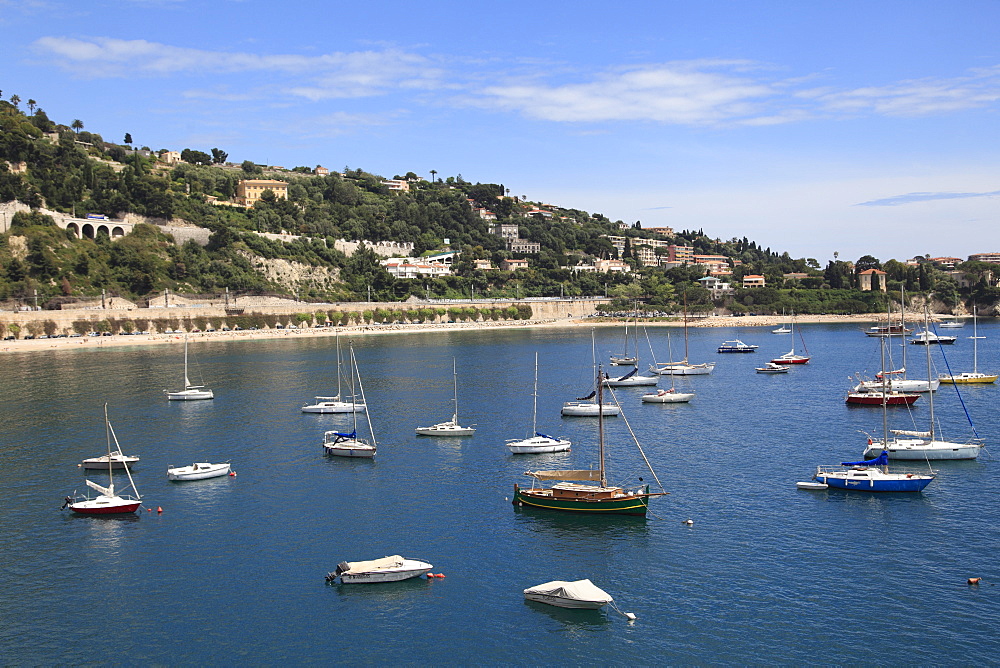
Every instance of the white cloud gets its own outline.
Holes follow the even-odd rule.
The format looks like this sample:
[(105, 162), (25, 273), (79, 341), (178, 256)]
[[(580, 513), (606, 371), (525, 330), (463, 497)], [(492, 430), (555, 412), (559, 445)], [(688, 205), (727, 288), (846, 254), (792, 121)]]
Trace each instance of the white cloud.
[(145, 40), (126, 40), (107, 38), (80, 39), (44, 37), (34, 42), (37, 50), (54, 58), (59, 66), (86, 77), (164, 76), (187, 74), (279, 73), (290, 78), (284, 92), (312, 100), (379, 95), (394, 88), (429, 89), (440, 85), (441, 71), (423, 56), (391, 48), (380, 51), (340, 52), (311, 56), (292, 54), (264, 54), (213, 51), (172, 46)]
[(1000, 196), (1000, 191), (990, 191), (988, 192), (915, 192), (884, 198), (862, 202), (855, 206), (896, 206), (919, 202), (986, 197), (995, 197)]

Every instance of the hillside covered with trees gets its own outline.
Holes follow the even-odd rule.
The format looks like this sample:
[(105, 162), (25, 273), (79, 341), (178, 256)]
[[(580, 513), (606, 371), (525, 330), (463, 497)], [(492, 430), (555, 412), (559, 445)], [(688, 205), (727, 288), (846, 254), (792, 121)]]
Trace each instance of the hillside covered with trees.
[[(236, 165), (222, 149), (183, 149), (180, 163), (166, 164), (149, 146), (135, 147), (128, 132), (121, 143), (109, 142), (74, 119), (68, 126), (55, 123), (34, 101), (12, 96), (0, 102), (0, 203), (20, 202), (33, 210), (8, 215), (8, 231), (0, 235), (0, 303), (37, 303), (56, 309), (61, 303), (107, 293), (138, 301), (166, 290), (190, 294), (282, 294), (320, 301), (403, 300), (412, 295), (450, 298), (607, 295), (618, 297), (616, 308), (638, 299), (657, 310), (676, 310), (684, 300), (692, 310), (726, 308), (736, 312), (881, 312), (886, 306), (884, 294), (857, 290), (857, 269), (880, 268), (887, 272), (891, 294), (902, 286), (912, 292), (932, 293), (949, 307), (964, 298), (993, 303), (1000, 295), (989, 280), (991, 265), (961, 267), (976, 279), (971, 287), (960, 290), (955, 280), (928, 262), (915, 265), (864, 257), (853, 263), (835, 260), (822, 269), (815, 259), (796, 259), (744, 239), (714, 240), (700, 230), (677, 232), (672, 243), (694, 247), (694, 253), (728, 257), (734, 287), (747, 273), (764, 275), (767, 288), (741, 289), (716, 299), (696, 281), (706, 275), (704, 266), (643, 267), (630, 250), (651, 236), (637, 223), (624, 225), (601, 214), (523, 201), (498, 184), (471, 183), (459, 175), (425, 181), (411, 172), (394, 178), (408, 182), (409, 192), (391, 192), (382, 177), (356, 168), (318, 176), (308, 166), (275, 172), (248, 160)], [(412, 242), (415, 256), (447, 247), (461, 252), (448, 277), (403, 280), (394, 278), (381, 265), (378, 256), (365, 246), (349, 257), (333, 247), (335, 240)], [(132, 233), (112, 241), (105, 233), (82, 239), (56, 225), (41, 209), (77, 216), (143, 217)], [(278, 283), (260, 267), (274, 259), (332, 270), (340, 278), (332, 284)], [(268, 192), (250, 209), (233, 204), (240, 181), (257, 177), (287, 181), (288, 200)], [(525, 255), (509, 252), (478, 209), (491, 211), (499, 222), (517, 223), (521, 238), (539, 244), (540, 253)], [(626, 236), (629, 242), (621, 258), (632, 266), (632, 273), (577, 273), (568, 268), (594, 258), (620, 258), (608, 235)], [(190, 241), (179, 245), (156, 224), (180, 221), (212, 231), (207, 246)], [(526, 256), (530, 268), (514, 272), (474, 269), (474, 260), (500, 260)], [(291, 243), (270, 240), (257, 233), (284, 233), (303, 237)], [(552, 216), (526, 215), (542, 205)]]

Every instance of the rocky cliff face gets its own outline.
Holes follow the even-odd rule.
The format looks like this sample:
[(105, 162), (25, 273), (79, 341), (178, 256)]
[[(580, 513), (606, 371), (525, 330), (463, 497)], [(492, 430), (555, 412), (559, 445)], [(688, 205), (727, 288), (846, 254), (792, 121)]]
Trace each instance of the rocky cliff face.
[(315, 267), (296, 262), (283, 259), (266, 259), (248, 252), (241, 252), (251, 263), (255, 270), (268, 280), (295, 291), (303, 289), (315, 288), (321, 290), (333, 289), (339, 277), (339, 268)]

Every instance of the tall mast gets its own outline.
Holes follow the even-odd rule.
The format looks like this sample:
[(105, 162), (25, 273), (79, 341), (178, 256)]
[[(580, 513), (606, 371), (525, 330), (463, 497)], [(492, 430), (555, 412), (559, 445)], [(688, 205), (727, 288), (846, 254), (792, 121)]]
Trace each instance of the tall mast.
[(455, 358), (453, 356), (453, 372), (454, 394), (454, 410), (453, 421), (457, 427), (458, 421), (458, 410), (457, 387), (457, 363)]
[(880, 354), (882, 374), (882, 401), (883, 435), (882, 447), (883, 451), (888, 450), (887, 404), (888, 402), (888, 393), (886, 381), (885, 366), (885, 355), (886, 337), (880, 337)]
[(187, 335), (185, 335), (184, 344), (184, 375), (185, 389), (189, 388), (191, 384), (188, 375), (188, 344)]
[(538, 353), (536, 350), (535, 357), (534, 382), (533, 397), (533, 419), (531, 437), (535, 435), (537, 427), (536, 425), (537, 405), (538, 365)]
[[(358, 387), (362, 398), (362, 402), (366, 407), (365, 413), (372, 447), (377, 449), (377, 442), (372, 425), (370, 412), (367, 408), (367, 403), (364, 392), (363, 385), (352, 346), (350, 351), (353, 364), (357, 375)], [(356, 432), (357, 413), (356, 409), (353, 413), (355, 417), (355, 434)]]
[[(928, 393), (930, 424), (929, 430), (930, 436), (930, 440), (933, 441), (935, 424), (934, 417), (934, 392), (931, 386), (931, 361), (929, 340), (925, 342), (928, 382)], [(929, 309), (925, 303), (925, 318), (924, 329), (925, 333), (929, 332)]]
[(597, 384), (598, 414), (599, 438), (599, 457), (600, 481), (601, 487), (607, 487), (607, 482), (605, 473), (604, 430), (603, 391), (603, 383), (600, 382), (601, 376), (601, 367), (597, 367), (597, 371), (595, 380)]
[[(337, 400), (341, 401), (341, 353), (339, 341), (339, 332), (338, 330), (336, 338), (337, 373), (338, 388), (337, 393)], [(352, 407), (355, 399), (352, 396)]]
[(683, 361), (686, 365), (688, 362), (688, 329), (687, 322), (686, 295), (685, 291), (683, 301), (683, 313), (684, 333), (685, 349), (685, 353)]
[(986, 338), (984, 337), (978, 337), (977, 330), (977, 308), (975, 304), (973, 306), (973, 326), (974, 333), (972, 338), (974, 345), (974, 368), (973, 373), (978, 374), (978, 347), (977, 343), (979, 338)]

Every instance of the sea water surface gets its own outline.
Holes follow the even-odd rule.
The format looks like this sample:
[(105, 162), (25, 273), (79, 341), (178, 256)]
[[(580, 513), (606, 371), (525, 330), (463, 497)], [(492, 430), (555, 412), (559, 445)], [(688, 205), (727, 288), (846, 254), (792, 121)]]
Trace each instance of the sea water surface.
[[(508, 499), (528, 468), (582, 468), (597, 464), (596, 419), (559, 417), (561, 402), (588, 394), (593, 383), (589, 329), (521, 329), (356, 337), (353, 342), (379, 447), (375, 461), (328, 458), (320, 447), (324, 430), (353, 428), (351, 416), (301, 414), (300, 406), (337, 390), (334, 337), (205, 342), (192, 345), (192, 372), (216, 392), (215, 401), (166, 402), (162, 389), (177, 389), (182, 373), (181, 345), (5, 355), (0, 360), (0, 490), (0, 655), (4, 664), (321, 664), (336, 663), (581, 664), (995, 664), (1000, 646), (997, 465), (1000, 386), (965, 386), (961, 396), (989, 450), (978, 461), (937, 463), (938, 477), (921, 495), (797, 491), (818, 465), (860, 458), (867, 434), (881, 434), (881, 410), (844, 405), (850, 375), (879, 369), (879, 343), (847, 325), (800, 326), (813, 361), (782, 376), (757, 375), (752, 368), (789, 349), (790, 339), (761, 328), (691, 330), (691, 359), (719, 363), (713, 375), (675, 380), (698, 396), (688, 405), (641, 405), (642, 388), (617, 390), (628, 421), (669, 495), (653, 501), (649, 518), (593, 517), (514, 508)], [(142, 457), (133, 474), (146, 506), (137, 516), (118, 519), (83, 517), (59, 510), (64, 496), (86, 487), (79, 460), (104, 453), (104, 402), (124, 451)], [(327, 585), (323, 576), (341, 561), (377, 558), (391, 553), (428, 561), (447, 578), (380, 585)], [(523, 601), (523, 589), (549, 580), (589, 578), (638, 619), (632, 624), (612, 610), (570, 611)], [(607, 419), (609, 478), (620, 485), (652, 480), (621, 417)], [(539, 354), (538, 431), (571, 438), (572, 452), (540, 456), (510, 455), (503, 442), (530, 432), (534, 352)], [(452, 360), (457, 359), (460, 421), (478, 426), (472, 438), (437, 439), (414, 436), (414, 428), (451, 418)], [(183, 483), (167, 482), (167, 466), (230, 460), (238, 476)], [(962, 439), (970, 433), (959, 397), (946, 386), (937, 394), (936, 411), (947, 436)], [(1000, 326), (981, 324), (979, 370), (1000, 371)], [(927, 397), (912, 408), (891, 410), (890, 427), (926, 429)], [(953, 371), (972, 370), (971, 331), (961, 330), (959, 343), (944, 350)], [(621, 331), (603, 327), (596, 333), (599, 360), (621, 349)], [(715, 347), (734, 337), (761, 347), (754, 355), (718, 355)], [(910, 376), (926, 376), (923, 348), (908, 346)], [(667, 329), (649, 330), (658, 361), (667, 359)], [(935, 373), (946, 371), (939, 349), (933, 349)], [(684, 346), (679, 330), (671, 330), (673, 350)]]

